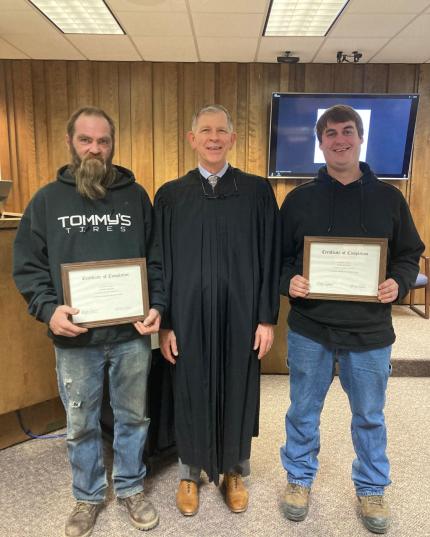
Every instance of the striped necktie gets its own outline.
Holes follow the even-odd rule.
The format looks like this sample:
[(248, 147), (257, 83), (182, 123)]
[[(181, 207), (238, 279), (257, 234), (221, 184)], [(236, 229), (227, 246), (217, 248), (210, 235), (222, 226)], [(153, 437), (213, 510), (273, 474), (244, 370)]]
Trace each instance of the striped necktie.
[(207, 179), (214, 192), (214, 190), (216, 185), (219, 179), (219, 177), (215, 175), (210, 175)]

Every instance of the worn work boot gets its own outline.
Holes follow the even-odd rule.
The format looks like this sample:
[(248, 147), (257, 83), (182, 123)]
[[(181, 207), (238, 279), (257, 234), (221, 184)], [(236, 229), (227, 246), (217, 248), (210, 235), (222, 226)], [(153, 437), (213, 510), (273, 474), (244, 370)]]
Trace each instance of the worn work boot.
[(176, 504), (180, 512), (185, 516), (192, 516), (196, 514), (198, 510), (199, 506), (199, 494), (198, 485), (194, 481), (188, 480), (181, 480), (179, 484), (178, 490), (176, 496)]
[(94, 504), (78, 501), (77, 502), (66, 522), (65, 529), (65, 537), (87, 537), (92, 533), (98, 513), (101, 507), (101, 504)]
[(249, 498), (249, 494), (243, 482), (241, 475), (234, 473), (228, 473), (224, 475), (223, 485), (226, 504), (233, 513), (241, 513), (247, 510)]
[(130, 520), (133, 526), (140, 530), (149, 530), (157, 526), (159, 520), (159, 516), (151, 502), (146, 498), (143, 491), (141, 491), (131, 496), (121, 499), (127, 508)]
[(357, 496), (360, 503), (360, 513), (365, 527), (371, 532), (381, 534), (386, 533), (389, 527), (389, 508), (382, 495), (375, 495), (371, 496)]
[(307, 515), (309, 507), (309, 500), (310, 488), (305, 487), (294, 483), (288, 483), (283, 500), (283, 508), (285, 515), (289, 520), (298, 521), (303, 521)]

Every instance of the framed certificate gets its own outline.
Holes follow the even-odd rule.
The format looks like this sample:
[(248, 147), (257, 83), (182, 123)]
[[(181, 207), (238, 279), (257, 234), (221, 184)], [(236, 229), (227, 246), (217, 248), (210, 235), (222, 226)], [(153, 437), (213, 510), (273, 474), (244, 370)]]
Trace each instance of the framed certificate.
[(355, 301), (378, 302), (378, 287), (386, 278), (387, 239), (375, 238), (317, 237), (305, 236), (304, 241), (303, 275), (310, 283), (310, 291), (306, 298), (317, 299)]
[(143, 320), (148, 313), (149, 307), (146, 262), (145, 258), (112, 260), (65, 264), (61, 265), (62, 284), (65, 304), (78, 309), (80, 313), (72, 316), (72, 322), (81, 326), (90, 328), (111, 325), (132, 323), (138, 320)]

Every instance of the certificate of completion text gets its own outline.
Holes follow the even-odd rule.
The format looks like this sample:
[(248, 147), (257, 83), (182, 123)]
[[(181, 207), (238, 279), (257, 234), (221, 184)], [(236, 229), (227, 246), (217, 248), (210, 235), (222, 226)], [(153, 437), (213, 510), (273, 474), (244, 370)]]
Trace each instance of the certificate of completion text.
[(373, 296), (378, 295), (381, 247), (377, 244), (349, 244), (314, 242), (310, 245), (310, 256), (309, 271), (310, 293), (315, 294)]
[(95, 268), (82, 270), (74, 270), (69, 272), (71, 303), (74, 307), (80, 309), (79, 314), (72, 316), (73, 323), (84, 323), (95, 322), (106, 319), (141, 316), (145, 315), (143, 304), (141, 278), (141, 271), (139, 265), (122, 265), (116, 266)]

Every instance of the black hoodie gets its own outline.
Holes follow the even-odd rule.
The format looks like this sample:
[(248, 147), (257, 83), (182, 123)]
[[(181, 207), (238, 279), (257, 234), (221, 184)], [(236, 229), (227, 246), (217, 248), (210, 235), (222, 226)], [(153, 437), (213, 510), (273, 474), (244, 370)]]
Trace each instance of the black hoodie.
[[(58, 171), (57, 180), (46, 185), (37, 192), (26, 209), (17, 232), (14, 248), (14, 276), (17, 287), (27, 301), (30, 314), (48, 324), (57, 306), (64, 303), (60, 264), (66, 263), (146, 257), (149, 283), (150, 304), (161, 312), (164, 307), (164, 297), (158, 247), (152, 239), (152, 207), (146, 191), (137, 183), (131, 171), (119, 166), (114, 166), (115, 178), (104, 199), (91, 200), (80, 195), (76, 189), (74, 177), (65, 165)], [(48, 333), (57, 346), (82, 346), (127, 341), (140, 336), (132, 324), (89, 329), (87, 333), (72, 338), (53, 335), (49, 329)]]
[[(281, 294), (288, 296), (290, 280), (294, 275), (303, 274), (303, 244), (305, 236), (367, 237), (388, 239), (387, 278), (393, 278), (399, 285), (399, 300), (407, 294), (418, 273), (418, 260), (425, 247), (415, 228), (407, 203), (399, 190), (393, 186), (378, 180), (366, 163), (360, 163), (362, 178), (345, 186), (329, 176), (325, 166), (320, 169), (317, 177), (288, 194), (281, 208), (283, 258), (281, 281)], [(328, 301), (290, 297), (291, 308), (288, 320), (291, 329), (303, 335), (333, 348), (360, 350), (384, 347), (393, 343), (395, 338), (391, 317), (391, 304), (344, 301)]]

